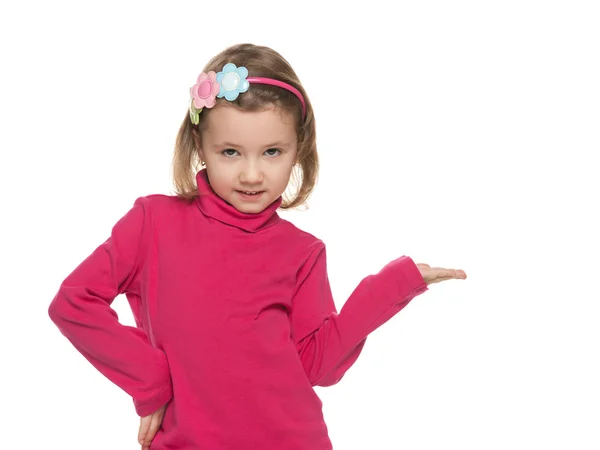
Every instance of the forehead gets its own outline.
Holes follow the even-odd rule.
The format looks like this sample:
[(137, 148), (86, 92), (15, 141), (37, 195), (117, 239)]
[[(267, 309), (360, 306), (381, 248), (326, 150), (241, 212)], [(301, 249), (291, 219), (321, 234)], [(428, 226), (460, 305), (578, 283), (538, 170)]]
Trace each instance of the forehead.
[(210, 111), (207, 119), (206, 127), (203, 133), (203, 137), (212, 141), (225, 141), (251, 145), (262, 145), (269, 142), (284, 141), (294, 145), (296, 141), (296, 131), (292, 115), (279, 108), (273, 108), (257, 111), (245, 111), (233, 106), (226, 106), (218, 105)]

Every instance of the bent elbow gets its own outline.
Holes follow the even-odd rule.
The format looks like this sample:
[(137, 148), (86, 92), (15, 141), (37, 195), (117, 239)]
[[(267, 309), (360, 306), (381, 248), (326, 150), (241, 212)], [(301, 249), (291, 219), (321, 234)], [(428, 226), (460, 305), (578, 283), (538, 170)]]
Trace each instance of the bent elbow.
[(58, 325), (59, 323), (64, 321), (65, 317), (67, 317), (68, 303), (66, 298), (63, 292), (63, 287), (62, 284), (58, 291), (48, 307), (47, 312), (49, 317), (54, 323)]
[(313, 387), (315, 386), (324, 387), (329, 387), (334, 385), (340, 382), (344, 375), (344, 373), (341, 374), (335, 373), (330, 375), (326, 375), (314, 380), (310, 380)]
[(346, 373), (353, 365), (356, 361), (361, 353), (366, 341), (366, 337), (356, 346), (351, 350), (332, 367), (324, 373), (320, 373), (318, 377), (311, 379), (311, 384), (314, 386), (328, 387), (339, 383)]
[(62, 309), (60, 301), (58, 294), (52, 301), (48, 307), (47, 312), (47, 313), (52, 322), (56, 323), (61, 320), (62, 316), (63, 316), (62, 311)]

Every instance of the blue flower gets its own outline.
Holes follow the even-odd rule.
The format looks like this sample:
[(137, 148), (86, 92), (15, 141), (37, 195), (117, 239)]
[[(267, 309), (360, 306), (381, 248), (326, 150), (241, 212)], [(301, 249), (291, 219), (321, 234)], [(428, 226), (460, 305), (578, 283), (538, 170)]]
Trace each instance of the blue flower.
[(221, 98), (225, 97), (228, 101), (232, 101), (236, 99), (240, 93), (246, 92), (249, 87), (249, 82), (245, 79), (248, 75), (248, 71), (245, 67), (241, 66), (238, 68), (234, 63), (228, 63), (223, 67), (222, 71), (217, 73), (216, 79), (220, 86), (220, 90), (216, 97)]

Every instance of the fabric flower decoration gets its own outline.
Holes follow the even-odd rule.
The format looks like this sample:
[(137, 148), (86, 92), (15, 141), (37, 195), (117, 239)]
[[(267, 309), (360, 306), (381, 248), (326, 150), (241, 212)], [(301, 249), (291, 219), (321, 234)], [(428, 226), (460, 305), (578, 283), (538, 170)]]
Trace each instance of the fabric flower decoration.
[(194, 104), (194, 100), (192, 97), (190, 100), (189, 114), (191, 122), (195, 125), (199, 125), (199, 115), (201, 111), (201, 109), (199, 110), (195, 108)]
[(249, 87), (249, 82), (245, 79), (248, 75), (248, 71), (245, 67), (241, 66), (238, 68), (234, 63), (228, 63), (223, 67), (222, 71), (216, 74), (216, 80), (220, 86), (220, 90), (216, 97), (221, 98), (225, 97), (228, 101), (232, 101), (236, 99), (240, 93), (246, 92)]
[(216, 96), (220, 90), (220, 86), (216, 79), (216, 75), (214, 71), (209, 71), (208, 73), (202, 72), (199, 76), (195, 85), (190, 88), (190, 94), (192, 98), (195, 109), (200, 110), (205, 107), (212, 108), (216, 102)]

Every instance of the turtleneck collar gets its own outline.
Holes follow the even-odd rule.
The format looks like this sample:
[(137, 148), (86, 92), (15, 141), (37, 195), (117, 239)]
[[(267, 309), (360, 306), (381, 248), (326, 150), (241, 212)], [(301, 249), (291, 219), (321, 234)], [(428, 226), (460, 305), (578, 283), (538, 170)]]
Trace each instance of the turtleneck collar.
[(278, 221), (279, 217), (276, 211), (282, 202), (282, 198), (280, 197), (261, 212), (254, 214), (241, 212), (218, 196), (209, 184), (206, 169), (202, 169), (196, 173), (196, 180), (199, 194), (196, 200), (198, 207), (205, 215), (228, 225), (234, 226), (248, 232), (255, 232), (272, 225)]

